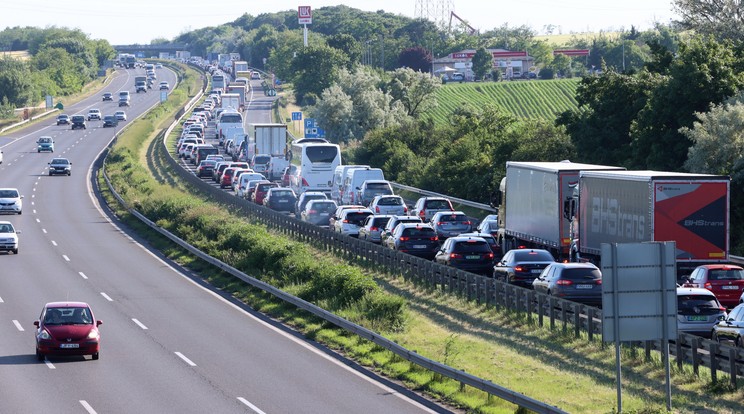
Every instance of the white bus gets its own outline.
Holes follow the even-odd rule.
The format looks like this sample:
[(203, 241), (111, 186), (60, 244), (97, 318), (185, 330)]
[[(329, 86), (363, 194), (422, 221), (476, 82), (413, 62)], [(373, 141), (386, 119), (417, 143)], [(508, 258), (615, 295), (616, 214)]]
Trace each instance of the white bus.
[(297, 168), (295, 174), (290, 177), (290, 186), (298, 195), (308, 190), (327, 192), (330, 197), (336, 167), (341, 165), (341, 151), (339, 145), (328, 143), (325, 139), (303, 138), (292, 142), (289, 154), (291, 163)]
[(216, 75), (212, 75), (212, 89), (226, 89), (227, 83), (223, 74), (214, 74)]

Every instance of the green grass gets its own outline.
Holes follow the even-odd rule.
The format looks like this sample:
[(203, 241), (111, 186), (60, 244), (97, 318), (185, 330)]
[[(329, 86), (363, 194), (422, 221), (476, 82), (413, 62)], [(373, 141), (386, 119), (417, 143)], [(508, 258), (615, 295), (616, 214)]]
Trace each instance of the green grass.
[(436, 92), (438, 107), (428, 112), (437, 123), (446, 123), (450, 114), (464, 103), (469, 104), (476, 108), (488, 103), (495, 104), (501, 107), (508, 113), (512, 114), (518, 118), (541, 118), (552, 122), (558, 113), (578, 107), (575, 95), (579, 79), (569, 79), (543, 80), (503, 82), (481, 82), (449, 83), (445, 84)]
[[(423, 355), (574, 413), (615, 413), (614, 350), (597, 341), (589, 342), (586, 337), (576, 338), (560, 329), (553, 331), (510, 311), (486, 308), (437, 291), (420, 289), (405, 282), (396, 275), (381, 274), (373, 267), (361, 269), (372, 276), (385, 292), (405, 299), (410, 307), (404, 328), (380, 333), (402, 345)], [(409, 387), (475, 413), (514, 413), (516, 409), (513, 405), (439, 376), (413, 365), (369, 342), (339, 329), (249, 286), (193, 257), (117, 209), (122, 219), (146, 237), (152, 245), (164, 251), (167, 256), (189, 268), (216, 288), (232, 294), (258, 311), (264, 312), (293, 327), (312, 340), (316, 340), (379, 372), (403, 382)], [(699, 378), (692, 375), (689, 367), (679, 370), (673, 365), (673, 404), (675, 411), (685, 413), (707, 408), (719, 413), (744, 412), (743, 392), (712, 385), (709, 372), (701, 368)], [(650, 361), (644, 361), (641, 353), (623, 352), (623, 393), (624, 413), (663, 413), (663, 368), (656, 353)], [(117, 180), (134, 205), (147, 203), (149, 199), (156, 196), (163, 200), (199, 196), (153, 182), (152, 176), (165, 176), (170, 173), (159, 163), (150, 159), (156, 153), (148, 151), (142, 168), (119, 169)], [(148, 130), (173, 114), (163, 110), (163, 118), (142, 120), (151, 124), (129, 130), (120, 139), (112, 155), (110, 173), (116, 171), (116, 159), (142, 159), (141, 155), (150, 144), (143, 136), (154, 136)], [(350, 264), (330, 252), (313, 250), (314, 259), (330, 264)], [(243, 271), (261, 278), (272, 278), (257, 268), (243, 268)], [(263, 240), (271, 239), (271, 244), (284, 243), (277, 234), (263, 236)], [(286, 289), (293, 294), (302, 287), (298, 285)], [(726, 384), (726, 375), (720, 375), (719, 384)], [(201, 206), (202, 211), (217, 214), (208, 207)], [(187, 230), (181, 237), (190, 237)], [(151, 169), (160, 166), (155, 174)]]

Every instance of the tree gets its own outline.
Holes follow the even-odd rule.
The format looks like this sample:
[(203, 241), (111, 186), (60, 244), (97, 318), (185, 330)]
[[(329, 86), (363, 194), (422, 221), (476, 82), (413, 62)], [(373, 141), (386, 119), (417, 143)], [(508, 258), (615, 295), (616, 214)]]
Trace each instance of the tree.
[(347, 68), (351, 69), (354, 64), (361, 62), (362, 50), (358, 41), (351, 35), (343, 33), (340, 33), (330, 36), (326, 39), (328, 46), (335, 48), (345, 53), (348, 57), (348, 61)]
[(413, 47), (402, 50), (398, 58), (398, 63), (400, 67), (406, 67), (416, 71), (428, 73), (431, 69), (432, 55), (429, 51), (421, 47)]
[(474, 73), (476, 79), (481, 80), (485, 79), (486, 75), (491, 73), (493, 69), (493, 58), (492, 54), (488, 52), (485, 48), (479, 48), (474, 55), (472, 59), (472, 69)]
[(719, 104), (736, 93), (744, 84), (744, 77), (734, 69), (739, 63), (731, 48), (710, 38), (694, 38), (687, 44), (681, 44), (678, 56), (672, 61), (666, 78), (652, 93), (646, 105), (640, 113), (631, 133), (633, 137), (633, 167), (676, 171), (682, 168), (691, 144), (690, 140), (678, 131), (683, 127), (691, 127), (695, 119), (695, 112), (705, 112), (711, 104)]
[(387, 85), (387, 89), (394, 100), (400, 102), (409, 116), (416, 118), (430, 109), (437, 105), (435, 92), (441, 85), (439, 78), (430, 76), (428, 73), (417, 72), (409, 68), (399, 68), (392, 72), (390, 80)]
[(26, 62), (3, 56), (0, 60), (0, 101), (6, 102), (14, 107), (19, 107), (27, 105), (34, 97), (33, 93), (34, 89), (32, 84), (30, 67)]
[(744, 187), (744, 94), (740, 92), (737, 98), (729, 100), (724, 104), (712, 106), (709, 112), (695, 114), (696, 120), (692, 128), (682, 128), (680, 132), (692, 142), (684, 168), (691, 172), (731, 176), (730, 206), (731, 206), (730, 230), (732, 251), (744, 251), (744, 192), (739, 190)]
[(563, 54), (558, 54), (554, 56), (552, 63), (551, 62), (550, 66), (554, 71), (563, 76), (572, 77), (571, 66), (572, 66), (572, 62), (570, 57)]
[(740, 41), (744, 40), (744, 14), (741, 10), (742, 5), (740, 0), (719, 0), (715, 1), (705, 0), (673, 0), (675, 12), (681, 17), (681, 24), (683, 28), (692, 30), (703, 35), (711, 35), (720, 40), (727, 40)]
[(338, 70), (346, 65), (348, 58), (345, 54), (337, 49), (324, 45), (322, 46), (311, 46), (301, 49), (292, 60), (291, 65), (291, 69), (293, 73), (292, 80), (294, 87), (295, 96), (298, 103), (306, 103), (306, 99), (312, 96), (319, 97), (325, 89), (331, 86), (336, 79)]

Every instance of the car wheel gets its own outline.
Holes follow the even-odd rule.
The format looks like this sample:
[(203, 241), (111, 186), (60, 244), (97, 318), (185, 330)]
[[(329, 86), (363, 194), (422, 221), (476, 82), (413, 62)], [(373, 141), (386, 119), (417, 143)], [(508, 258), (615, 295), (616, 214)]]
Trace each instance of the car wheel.
[(71, 172), (68, 172), (67, 175), (70, 176), (71, 174)]
[(21, 215), (22, 213), (22, 211), (20, 211), (16, 214)]
[(99, 358), (99, 353), (97, 352), (93, 354), (92, 355), (92, 359), (94, 360), (98, 360)]
[(53, 175), (50, 171), (48, 175), (51, 176)]
[(44, 361), (45, 358), (44, 355), (37, 350), (36, 353), (36, 357), (38, 361)]
[(740, 348), (744, 348), (744, 337), (743, 339), (740, 335), (738, 338), (737, 336), (736, 343), (735, 341), (736, 346)]

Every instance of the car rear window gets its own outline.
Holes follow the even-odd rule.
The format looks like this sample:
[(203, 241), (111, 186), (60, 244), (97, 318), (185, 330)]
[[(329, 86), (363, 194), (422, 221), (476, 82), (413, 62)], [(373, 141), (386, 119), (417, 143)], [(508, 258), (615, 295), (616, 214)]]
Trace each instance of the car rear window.
[(442, 215), (438, 218), (440, 222), (464, 222), (469, 221), (468, 217), (464, 215)]
[(520, 262), (539, 261), (554, 261), (554, 259), (550, 253), (543, 251), (525, 251), (523, 252), (515, 252), (515, 260)]
[(377, 205), (392, 206), (394, 206), (403, 205), (403, 201), (401, 198), (397, 197), (383, 197), (378, 200), (378, 201)]
[(368, 212), (354, 212), (352, 213), (348, 213), (346, 216), (346, 220), (350, 223), (359, 225), (360, 224), (364, 222), (364, 220), (371, 214)]
[(740, 280), (744, 279), (744, 270), (738, 269), (714, 269), (709, 271), (708, 280)]
[(272, 194), (273, 197), (291, 197), (292, 195), (291, 191), (273, 191)]
[(714, 295), (687, 294), (685, 295), (678, 295), (677, 299), (678, 305), (678, 311), (683, 311), (694, 310), (694, 308), (721, 308), (717, 301)]
[(367, 183), (366, 188), (368, 190), (387, 190), (391, 187), (386, 183)]
[(449, 209), (452, 207), (451, 206), (449, 202), (445, 200), (429, 200), (425, 202), (425, 207), (429, 209)]
[(259, 184), (257, 188), (258, 191), (260, 192), (264, 192), (268, 190), (268, 189), (272, 187), (276, 187), (276, 184), (270, 183), (267, 183), (263, 184)]
[(411, 228), (407, 228), (403, 230), (403, 236), (410, 236), (432, 237), (436, 236), (436, 232), (432, 228), (426, 227), (417, 228), (412, 226)]
[(221, 123), (242, 123), (242, 116), (238, 114), (222, 114), (220, 120)]
[(258, 156), (256, 157), (254, 162), (258, 164), (264, 164), (269, 162), (270, 161), (270, 157), (268, 156)]
[(323, 212), (330, 212), (336, 209), (336, 205), (334, 203), (330, 202), (322, 202), (318, 203), (313, 203), (312, 208), (318, 211)]
[(389, 221), (390, 221), (390, 217), (383, 217), (379, 218), (375, 218), (372, 222), (372, 225), (376, 227), (382, 227), (386, 226)]
[(306, 147), (306, 155), (310, 162), (315, 163), (330, 163), (334, 161), (338, 155), (338, 148), (334, 146), (328, 145), (314, 145)]
[(473, 240), (471, 241), (465, 241), (457, 242), (453, 248), (455, 252), (464, 253), (476, 252), (481, 253), (490, 253), (491, 251), (490, 247), (486, 242), (477, 240)]
[(564, 279), (574, 280), (593, 279), (601, 279), (601, 273), (598, 269), (586, 268), (565, 268), (561, 273), (561, 278)]

